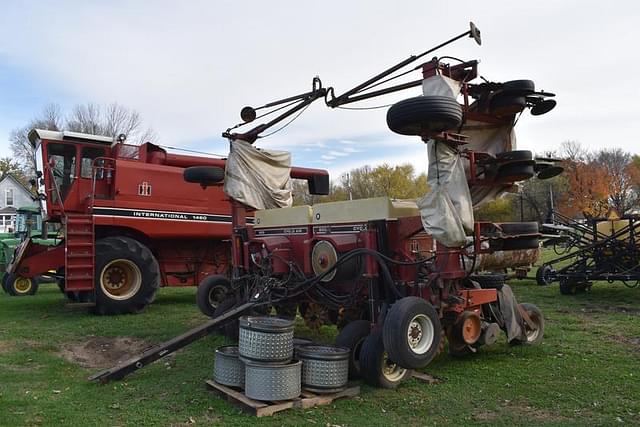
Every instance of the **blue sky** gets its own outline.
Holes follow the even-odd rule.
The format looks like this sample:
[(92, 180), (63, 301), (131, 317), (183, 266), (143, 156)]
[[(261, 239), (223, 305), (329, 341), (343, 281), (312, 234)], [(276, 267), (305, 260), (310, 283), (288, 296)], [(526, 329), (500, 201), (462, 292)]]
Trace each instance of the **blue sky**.
[[(263, 2), (203, 1), (3, 1), (0, 5), (0, 156), (10, 155), (6, 139), (10, 130), (24, 124), (50, 101), (69, 109), (74, 103), (118, 103), (136, 109), (167, 145), (224, 154), (228, 145), (219, 133), (239, 120), (239, 110), (245, 105), (257, 105), (309, 90), (312, 77), (319, 74), (326, 86), (334, 86), (338, 94), (397, 62), (466, 30), (470, 19), (475, 21), (483, 33), (483, 46), (479, 47), (468, 39), (436, 53), (481, 60), (480, 73), (492, 81), (532, 78), (539, 88), (558, 93), (558, 107), (546, 116), (535, 117), (525, 114), (517, 125), (519, 148), (543, 151), (556, 148), (564, 140), (577, 140), (590, 147), (618, 146), (637, 153), (636, 135), (640, 134), (640, 124), (634, 103), (639, 90), (632, 80), (640, 62), (634, 54), (640, 31), (635, 21), (640, 14), (640, 2), (619, 1), (615, 8), (598, 1), (479, 2), (475, 1), (446, 2), (326, 1), (316, 3), (288, 1)], [(418, 139), (393, 135), (385, 126), (385, 110), (363, 111), (330, 110), (319, 101), (284, 131), (259, 142), (262, 147), (292, 150), (295, 164), (327, 168), (335, 175), (361, 165), (413, 163), (419, 171), (427, 170), (425, 148)], [(369, 103), (376, 106), (419, 94), (417, 89)]]

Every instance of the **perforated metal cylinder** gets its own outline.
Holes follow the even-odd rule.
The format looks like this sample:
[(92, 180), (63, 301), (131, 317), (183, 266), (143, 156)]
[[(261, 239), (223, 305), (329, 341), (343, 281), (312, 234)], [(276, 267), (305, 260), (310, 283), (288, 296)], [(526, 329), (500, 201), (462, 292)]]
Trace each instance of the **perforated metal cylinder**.
[(219, 348), (215, 352), (214, 379), (217, 383), (229, 386), (244, 388), (245, 367), (243, 362), (239, 358), (238, 346), (224, 346)]
[(301, 371), (302, 365), (299, 361), (284, 365), (269, 365), (250, 363), (245, 364), (245, 395), (250, 398), (263, 401), (286, 400), (295, 398), (299, 396), (301, 392)]
[(275, 317), (269, 317), (245, 316), (240, 319), (239, 342), (239, 350), (240, 358), (246, 362), (255, 362), (265, 364), (285, 364), (292, 360), (293, 354), (293, 345), (294, 321)]
[(349, 353), (349, 349), (340, 347), (315, 345), (305, 345), (296, 348), (296, 358), (302, 362), (302, 376), (301, 380), (303, 388), (320, 393), (330, 393), (341, 389), (346, 386), (348, 381)]

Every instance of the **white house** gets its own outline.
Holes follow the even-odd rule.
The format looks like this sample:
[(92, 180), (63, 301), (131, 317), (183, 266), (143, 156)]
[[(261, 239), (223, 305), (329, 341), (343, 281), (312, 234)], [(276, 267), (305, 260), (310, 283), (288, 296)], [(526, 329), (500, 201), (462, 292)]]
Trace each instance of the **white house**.
[(36, 207), (39, 205), (37, 201), (33, 199), (32, 195), (27, 187), (23, 185), (20, 181), (10, 174), (4, 174), (0, 180), (0, 232), (12, 232), (15, 228), (15, 218), (17, 208), (32, 206)]

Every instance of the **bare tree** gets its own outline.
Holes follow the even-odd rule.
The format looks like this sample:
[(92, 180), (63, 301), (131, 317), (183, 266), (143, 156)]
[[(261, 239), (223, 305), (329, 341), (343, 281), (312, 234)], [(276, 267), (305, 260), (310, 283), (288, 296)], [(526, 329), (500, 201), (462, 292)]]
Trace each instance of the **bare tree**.
[(139, 113), (115, 103), (102, 107), (96, 104), (89, 103), (75, 105), (66, 117), (58, 104), (49, 104), (44, 107), (40, 114), (30, 121), (24, 127), (16, 128), (10, 132), (9, 141), (14, 158), (19, 162), (25, 176), (32, 176), (35, 170), (34, 157), (34, 150), (28, 138), (29, 133), (32, 129), (55, 130), (53, 131), (65, 130), (96, 135), (115, 137), (121, 134), (126, 134), (128, 144), (139, 144), (149, 141), (155, 141), (159, 138), (151, 128), (144, 128), (142, 120)]
[(583, 147), (581, 143), (577, 141), (568, 140), (561, 143), (560, 151), (563, 158), (567, 160), (576, 162), (579, 161), (586, 161), (589, 159), (590, 155), (589, 151), (584, 147)]
[(144, 129), (142, 120), (140, 115), (137, 111), (126, 108), (116, 103), (110, 104), (104, 108), (96, 104), (89, 103), (75, 106), (66, 120), (65, 129), (77, 132), (114, 137), (123, 134), (127, 136), (128, 143), (133, 144), (140, 144), (152, 140), (156, 140), (157, 136), (151, 128)]
[(11, 149), (14, 158), (20, 165), (23, 171), (26, 176), (32, 176), (35, 170), (34, 157), (34, 150), (28, 138), (29, 131), (34, 128), (57, 131), (61, 129), (63, 120), (61, 109), (58, 104), (48, 104), (43, 109), (39, 115), (34, 118), (26, 125), (22, 127), (14, 129), (10, 132), (9, 139)]

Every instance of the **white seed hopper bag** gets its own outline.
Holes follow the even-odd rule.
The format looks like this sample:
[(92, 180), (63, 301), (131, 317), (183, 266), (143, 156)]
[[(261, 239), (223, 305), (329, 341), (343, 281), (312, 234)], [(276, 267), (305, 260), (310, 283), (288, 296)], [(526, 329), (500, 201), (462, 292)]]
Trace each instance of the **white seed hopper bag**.
[[(473, 143), (468, 144), (463, 148), (468, 148), (475, 151), (484, 152), (494, 155), (507, 151), (516, 150), (516, 138), (513, 121), (506, 124), (491, 124), (471, 120), (467, 120), (462, 128), (461, 133), (469, 137)], [(511, 190), (513, 186), (500, 183), (496, 183), (493, 185), (472, 185), (470, 189), (474, 207), (479, 207)], [(469, 161), (465, 158), (464, 163), (468, 175), (469, 165)]]
[(429, 163), (427, 181), (432, 191), (416, 201), (420, 210), (423, 227), (435, 239), (444, 245), (450, 247), (460, 247), (465, 245), (467, 232), (472, 232), (474, 221), (472, 202), (462, 159), (456, 151), (446, 144), (431, 140), (427, 143)]
[(290, 152), (282, 151), (258, 149), (248, 142), (240, 140), (233, 140), (230, 145), (231, 146), (225, 169), (224, 192), (230, 197), (242, 203), (255, 209), (266, 209), (290, 207), (293, 201), (290, 182), (291, 156)]

